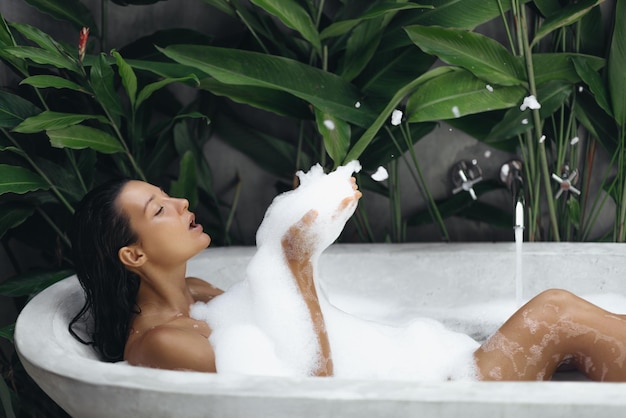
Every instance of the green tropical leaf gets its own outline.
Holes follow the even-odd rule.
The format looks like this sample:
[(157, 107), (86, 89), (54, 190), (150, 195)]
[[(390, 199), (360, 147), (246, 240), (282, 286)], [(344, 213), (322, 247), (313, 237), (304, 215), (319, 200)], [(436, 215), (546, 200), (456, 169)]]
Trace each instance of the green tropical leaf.
[[(184, 155), (188, 152), (195, 156), (203, 155), (203, 144), (194, 136), (190, 133), (188, 121), (181, 121), (181, 123), (177, 123), (174, 129), (174, 144), (178, 155)], [(210, 195), (214, 197), (212, 175), (210, 167), (205, 158), (194, 158), (196, 169), (196, 184), (198, 188)], [(203, 114), (202, 117), (207, 118)]]
[(11, 129), (20, 124), (24, 120), (29, 117), (40, 113), (42, 111), (29, 101), (17, 95), (0, 90), (0, 128), (7, 128)]
[(398, 89), (374, 121), (365, 131), (348, 152), (344, 162), (348, 162), (359, 158), (368, 146), (375, 138), (379, 131), (388, 121), (393, 112), (407, 96), (422, 84), (443, 75), (455, 71), (452, 67), (445, 66), (436, 68), (420, 76)]
[(33, 42), (41, 48), (52, 53), (60, 53), (68, 58), (71, 58), (71, 54), (67, 51), (63, 45), (56, 41), (46, 33), (33, 26), (14, 22), (9, 25), (17, 30), (25, 37)]
[(194, 73), (189, 76), (176, 78), (167, 78), (163, 80), (146, 85), (139, 93), (136, 100), (135, 107), (136, 109), (155, 92), (172, 83), (179, 82), (183, 82), (191, 80), (195, 82), (197, 86), (200, 82)]
[(599, 107), (596, 100), (589, 95), (584, 93), (579, 95), (574, 103), (573, 110), (576, 118), (584, 127), (604, 148), (610, 155), (614, 155), (617, 149), (618, 141), (618, 135), (617, 126), (613, 118), (607, 114), (604, 110)]
[(13, 36), (9, 28), (8, 24), (0, 12), (0, 58), (5, 60), (19, 71), (21, 74), (26, 75), (28, 71), (28, 67), (24, 59), (20, 59), (12, 55), (5, 52), (5, 48), (9, 47), (13, 47), (17, 45)]
[(135, 104), (137, 93), (137, 78), (132, 67), (129, 65), (117, 51), (113, 50), (111, 54), (115, 59), (122, 82), (130, 101), (132, 107), (135, 108)]
[[(501, 122), (495, 125), (489, 134), (484, 140), (485, 143), (498, 147), (498, 142), (506, 141), (510, 138), (522, 133), (526, 131), (532, 127), (532, 117), (530, 108), (522, 111), (517, 106), (508, 110)], [(557, 109), (561, 107), (573, 91), (573, 86), (569, 83), (561, 81), (552, 81), (537, 87), (537, 97), (541, 107), (539, 111), (541, 119), (545, 119), (554, 113)]]
[[(16, 418), (15, 412), (13, 408), (12, 401), (12, 392), (11, 390), (3, 378), (0, 381), (0, 402), (4, 414), (3, 416), (7, 418)], [(0, 328), (0, 336), (5, 338), (12, 342), (13, 342), (13, 335), (15, 324), (10, 325), (2, 328)]]
[[(535, 76), (535, 80), (536, 84), (541, 84), (550, 81), (557, 80), (568, 81), (572, 83), (578, 83), (581, 79), (572, 61), (576, 59), (586, 62), (589, 67), (595, 71), (599, 70), (607, 63), (604, 59), (597, 57), (583, 54), (567, 53), (538, 53), (533, 55), (533, 65)], [(519, 57), (521, 63), (523, 58)]]
[(65, 270), (37, 272), (29, 273), (13, 277), (5, 281), (0, 284), (0, 295), (11, 297), (31, 296), (36, 294), (53, 284), (73, 274), (73, 270), (63, 269)]
[(318, 131), (322, 134), (326, 151), (335, 163), (335, 167), (341, 164), (347, 153), (350, 143), (350, 134), (351, 132), (350, 125), (344, 121), (328, 113), (315, 109), (315, 113)]
[(498, 42), (481, 34), (455, 29), (420, 26), (415, 25), (405, 29), (411, 40), (425, 52), (435, 55), (448, 64), (457, 65), (470, 71), (478, 77), (491, 83), (507, 86), (524, 85), (525, 75), (523, 68), (515, 58)]
[(74, 125), (63, 129), (51, 130), (46, 131), (51, 143), (53, 147), (64, 148), (79, 149), (90, 148), (103, 153), (110, 154), (124, 151), (124, 148), (116, 138), (105, 132), (94, 128), (80, 125)]
[(208, 4), (214, 7), (222, 12), (231, 16), (235, 18), (236, 14), (233, 8), (228, 0), (202, 0), (203, 2)]
[(172, 181), (170, 189), (170, 194), (175, 197), (186, 198), (189, 202), (189, 207), (193, 210), (196, 206), (198, 202), (198, 192), (195, 157), (192, 151), (186, 151), (181, 158), (179, 175), (177, 180)]
[(358, 18), (345, 20), (332, 23), (321, 32), (320, 37), (322, 41), (329, 38), (343, 35), (359, 24), (367, 20), (376, 18), (390, 13), (394, 13), (403, 10), (427, 8), (432, 8), (432, 6), (427, 6), (411, 3), (389, 3), (385, 2), (376, 4), (360, 16)]
[(267, 110), (280, 115), (292, 117), (298, 119), (309, 119), (312, 117), (311, 112), (306, 102), (286, 92), (262, 87), (233, 85), (222, 83), (211, 77), (201, 80), (199, 88), (209, 91), (215, 95), (227, 97), (235, 102), (247, 104), (257, 108)]
[(85, 120), (92, 119), (96, 119), (104, 123), (108, 122), (105, 117), (98, 115), (73, 114), (50, 111), (45, 111), (37, 115), (26, 119), (13, 129), (13, 131), (21, 133), (34, 133), (46, 130), (52, 130), (65, 128), (69, 126), (78, 124)]
[[(0, 386), (5, 384), (4, 388), (0, 388), (0, 392), (1, 394), (0, 399), (3, 406), (8, 417), (15, 417), (15, 415), (10, 415), (13, 413), (11, 403), (8, 386), (7, 386), (3, 379), (0, 379)], [(5, 339), (12, 343), (13, 341), (15, 327), (15, 323), (0, 327), (0, 337)], [(11, 413), (6, 412), (11, 410)]]
[(37, 75), (35, 76), (28, 77), (21, 81), (20, 84), (25, 84), (30, 85), (37, 88), (55, 88), (60, 89), (65, 88), (81, 92), (86, 92), (86, 90), (81, 86), (71, 81), (61, 77), (49, 75)]
[(418, 76), (425, 73), (432, 65), (436, 60), (436, 58), (423, 52), (419, 48), (409, 47), (401, 50), (383, 51), (378, 51), (372, 58), (366, 67), (355, 81), (355, 84), (359, 84), (365, 95), (369, 97), (374, 96), (388, 99), (403, 86), (407, 84)]
[[(217, 133), (222, 138), (231, 146), (249, 157), (260, 167), (266, 171), (282, 178), (291, 179), (296, 168), (293, 157), (297, 151), (293, 145), (280, 139), (255, 130), (236, 120), (231, 119), (222, 114), (218, 114), (216, 120), (214, 121)], [(302, 167), (309, 167), (311, 162), (306, 159), (300, 163)]]
[(27, 0), (25, 1), (39, 10), (59, 20), (65, 21), (71, 23), (78, 31), (83, 27), (90, 27), (90, 32), (94, 35), (98, 35), (98, 29), (94, 19), (88, 8), (79, 0)]
[(414, 122), (433, 121), (457, 118), (465, 115), (494, 110), (508, 108), (518, 105), (526, 92), (522, 86), (491, 86), (468, 71), (458, 69), (433, 78), (421, 84), (409, 98), (406, 111), (408, 122)]
[(206, 46), (178, 45), (160, 50), (167, 56), (175, 61), (201, 70), (223, 83), (244, 86), (252, 86), (268, 88), (284, 91), (309, 102), (319, 109), (360, 126), (368, 126), (375, 117), (367, 105), (357, 108), (353, 105), (360, 100), (360, 94), (354, 86), (337, 76), (291, 59), (253, 52)]
[(76, 73), (80, 73), (80, 67), (76, 62), (59, 52), (52, 52), (41, 48), (25, 46), (21, 46), (17, 47), (11, 47), (3, 48), (4, 52), (8, 53), (18, 58), (29, 60), (37, 64), (44, 65), (50, 65), (56, 68), (66, 69)]
[(605, 0), (580, 0), (575, 2), (569, 3), (563, 7), (559, 7), (559, 11), (554, 14), (549, 16), (541, 25), (537, 31), (532, 41), (531, 46), (532, 47), (544, 37), (559, 28), (570, 25), (578, 21), (594, 7), (603, 2)]
[(49, 187), (47, 183), (38, 175), (27, 169), (22, 167), (3, 164), (0, 164), (0, 194), (11, 193), (23, 194), (29, 192), (37, 190), (47, 190)]
[(347, 42), (345, 51), (342, 58), (341, 66), (338, 73), (343, 79), (350, 81), (359, 75), (372, 58), (379, 46), (382, 36), (381, 26), (383, 27), (382, 18), (367, 21), (357, 27), (350, 35)]
[(28, 219), (34, 212), (34, 208), (32, 206), (16, 202), (8, 202), (0, 205), (0, 239), (9, 230), (18, 226)]
[(107, 61), (105, 54), (100, 54), (94, 63), (90, 73), (90, 81), (96, 97), (103, 107), (113, 114), (119, 116), (123, 115), (123, 111), (121, 103), (114, 86), (114, 73)]
[(321, 46), (319, 34), (311, 17), (303, 7), (294, 0), (251, 0), (251, 2), (264, 10), (280, 19), (283, 24), (290, 28), (295, 30), (301, 34), (301, 36), (311, 44), (317, 52), (321, 54)]
[(575, 57), (573, 60), (574, 67), (582, 80), (589, 88), (599, 106), (609, 115), (612, 116), (612, 112), (606, 87), (599, 73), (593, 70), (587, 61)]
[(626, 28), (626, 5), (624, 1), (616, 1), (614, 15), (615, 19), (613, 35), (610, 48), (608, 62), (608, 89), (610, 93), (611, 103), (615, 119), (622, 128), (626, 127)]
[[(510, 1), (487, 0), (420, 0), (420, 4), (432, 6), (434, 9), (426, 10), (420, 10), (412, 12), (407, 16), (402, 25), (418, 24), (428, 26), (439, 26), (471, 30), (475, 28), (479, 25), (487, 22), (501, 15), (501, 11), (505, 12), (509, 10), (511, 5)], [(531, 0), (521, 0), (520, 3), (526, 3)]]

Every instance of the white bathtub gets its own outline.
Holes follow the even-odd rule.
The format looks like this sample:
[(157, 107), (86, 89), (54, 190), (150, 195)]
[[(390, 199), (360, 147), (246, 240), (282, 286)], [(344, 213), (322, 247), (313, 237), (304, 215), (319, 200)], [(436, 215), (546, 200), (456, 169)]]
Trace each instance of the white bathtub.
[[(574, 416), (623, 417), (626, 412), (626, 384), (585, 382), (575, 375), (573, 381), (531, 382), (433, 382), (350, 380), (334, 378), (270, 378), (156, 370), (98, 361), (91, 349), (75, 341), (67, 331), (68, 321), (82, 304), (81, 289), (75, 277), (70, 277), (43, 291), (24, 308), (18, 319), (15, 336), (17, 350), (28, 373), (58, 404), (74, 417), (391, 417), (437, 417), (442, 416), (485, 417)], [(362, 298), (372, 299), (369, 315), (387, 321), (406, 315), (425, 314), (482, 335), (491, 332), (514, 308), (515, 244), (499, 244), (364, 244), (334, 245), (322, 256), (320, 268), (331, 301), (347, 309), (363, 306)], [(524, 291), (526, 297), (549, 287), (561, 287), (583, 295), (602, 293), (626, 294), (626, 246), (619, 244), (537, 244), (524, 244)], [(254, 249), (249, 247), (209, 249), (190, 262), (188, 274), (202, 277), (223, 288), (240, 279)], [(467, 305), (485, 305), (498, 307), (486, 322), (472, 324), (474, 309), (466, 309)], [(569, 379), (570, 374), (563, 374), (559, 379)]]

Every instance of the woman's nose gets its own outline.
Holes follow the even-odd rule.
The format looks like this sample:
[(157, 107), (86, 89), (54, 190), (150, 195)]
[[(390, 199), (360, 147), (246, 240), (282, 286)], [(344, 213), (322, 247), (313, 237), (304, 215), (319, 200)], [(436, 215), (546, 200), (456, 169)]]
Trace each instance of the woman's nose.
[(176, 200), (176, 203), (179, 209), (179, 212), (182, 213), (186, 210), (187, 210), (189, 206), (189, 202), (187, 199), (183, 198), (178, 198), (174, 200)]

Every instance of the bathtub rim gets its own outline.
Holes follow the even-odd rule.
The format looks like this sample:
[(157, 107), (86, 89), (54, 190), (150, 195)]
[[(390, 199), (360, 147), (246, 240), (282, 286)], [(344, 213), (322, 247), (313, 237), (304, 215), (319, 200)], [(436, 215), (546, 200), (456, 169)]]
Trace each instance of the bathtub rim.
[[(69, 380), (76, 384), (101, 387), (144, 390), (199, 396), (270, 397), (287, 399), (376, 400), (419, 402), (458, 402), (485, 403), (573, 405), (599, 405), (626, 406), (623, 383), (559, 382), (451, 382), (383, 381), (352, 380), (337, 378), (280, 378), (261, 376), (241, 376), (181, 371), (160, 370), (107, 363), (81, 357), (80, 361), (96, 368), (88, 378), (85, 374), (81, 363), (68, 364), (58, 360), (68, 360), (62, 353), (57, 353), (47, 360), (36, 356), (37, 337), (23, 333), (24, 323), (31, 323), (33, 315), (47, 308), (55, 308), (56, 295), (67, 295), (67, 286), (80, 287), (75, 276), (70, 276), (44, 290), (29, 302), (17, 319), (15, 335), (15, 347), (24, 366), (31, 376), (40, 373)], [(382, 246), (391, 251), (429, 251), (450, 250), (450, 246), (478, 251), (493, 251), (495, 247), (491, 243), (477, 244), (438, 244), (394, 244), (391, 249), (389, 244), (343, 244), (334, 246), (332, 252), (339, 254), (367, 250), (376, 250)], [(565, 244), (568, 249), (601, 251), (620, 255), (625, 247), (620, 244)], [(224, 256), (238, 249), (240, 254), (252, 256), (254, 247), (211, 248), (215, 256)], [(541, 244), (528, 246), (527, 251), (552, 252), (551, 244)], [(52, 327), (54, 315), (43, 316), (44, 321), (39, 317), (38, 325), (43, 328)], [(134, 379), (126, 379), (130, 373)]]

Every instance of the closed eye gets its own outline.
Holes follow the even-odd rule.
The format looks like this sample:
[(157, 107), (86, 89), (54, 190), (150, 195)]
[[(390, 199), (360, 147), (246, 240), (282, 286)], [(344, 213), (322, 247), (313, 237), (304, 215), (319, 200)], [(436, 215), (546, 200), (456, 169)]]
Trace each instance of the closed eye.
[(155, 212), (155, 216), (157, 216), (163, 213), (164, 211), (164, 206), (160, 206), (156, 213)]

